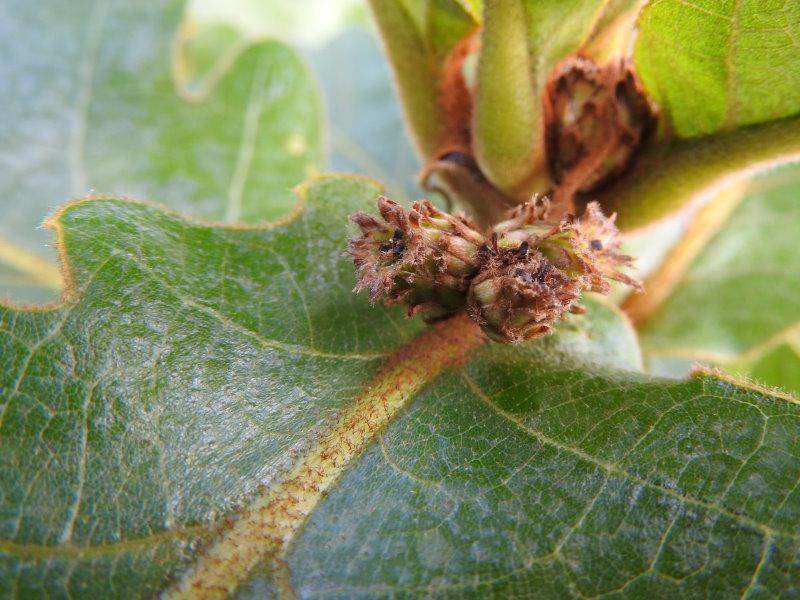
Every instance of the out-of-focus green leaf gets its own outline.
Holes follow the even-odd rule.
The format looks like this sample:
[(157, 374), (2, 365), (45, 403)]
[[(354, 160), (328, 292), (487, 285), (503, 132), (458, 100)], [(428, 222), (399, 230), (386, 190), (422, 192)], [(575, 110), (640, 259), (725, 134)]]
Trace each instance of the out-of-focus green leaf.
[(60, 278), (55, 280), (54, 286), (44, 282), (34, 274), (0, 263), (0, 301), (4, 300), (23, 299), (27, 302), (36, 303), (49, 302), (60, 292)]
[(389, 195), (399, 200), (415, 199), (422, 195), (415, 178), (420, 165), (405, 128), (391, 81), (390, 70), (373, 34), (361, 27), (351, 27), (342, 31), (327, 44), (307, 54), (313, 71), (318, 81), (325, 104), (328, 122), (329, 167), (337, 171), (360, 173), (376, 178), (385, 186)]
[(357, 23), (365, 23), (368, 18), (366, 7), (361, 0), (187, 0), (187, 15), (202, 29), (222, 26), (235, 31), (247, 39), (254, 40), (269, 38), (278, 39), (295, 46), (316, 47), (326, 43), (339, 34), (342, 28)]
[[(305, 187), (305, 206), (290, 223), (274, 228), (227, 228), (195, 224), (153, 206), (110, 198), (81, 201), (62, 210), (54, 220), (71, 272), (72, 292), (62, 306), (47, 310), (0, 310), (0, 464), (0, 590), (4, 596), (145, 597), (184, 589), (210, 593), (215, 573), (242, 598), (292, 592), (299, 598), (469, 596), (554, 598), (608, 594), (623, 587), (629, 595), (737, 595), (747, 591), (792, 590), (799, 578), (797, 469), (800, 405), (706, 377), (678, 383), (640, 375), (635, 336), (618, 312), (590, 298), (588, 315), (572, 317), (551, 336), (515, 348), (484, 343), (468, 320), (455, 318), (419, 335), (421, 325), (352, 294), (353, 268), (342, 252), (349, 229), (346, 214), (373, 206), (379, 187), (353, 178), (325, 178)], [(305, 467), (326, 484), (323, 490), (293, 477)], [(278, 523), (291, 524), (282, 536), (270, 537)], [(344, 431), (344, 442), (323, 432)]]
[(800, 54), (800, 3), (765, 0), (661, 0), (647, 4), (640, 15), (635, 53), (637, 69), (649, 92), (660, 105), (676, 134), (681, 137), (693, 137), (782, 118), (800, 113), (800, 63), (797, 59)]
[(424, 158), (430, 158), (438, 148), (442, 132), (439, 100), (440, 76), (443, 61), (454, 44), (478, 27), (473, 5), (455, 0), (368, 0), (380, 31), (395, 77), (397, 89), (408, 125), (418, 152)]
[[(374, 177), (382, 182), (391, 196), (404, 200), (420, 197), (421, 193), (415, 177), (421, 165), (411, 145), (396, 98), (389, 67), (373, 32), (367, 27), (338, 22), (337, 27), (317, 33), (314, 39), (307, 39), (308, 30), (300, 38), (302, 56), (308, 61), (324, 101), (327, 126), (327, 161), (324, 168)], [(229, 56), (236, 56), (244, 45), (265, 37), (294, 38), (291, 25), (295, 19), (315, 9), (315, 0), (285, 7), (286, 14), (273, 11), (270, 3), (237, 2), (221, 3), (210, 0), (199, 0), (188, 3), (187, 18), (193, 25), (184, 47), (195, 69), (187, 78), (191, 89), (201, 86)], [(312, 25), (329, 27), (328, 17), (315, 11)], [(335, 2), (325, 10), (332, 10), (340, 16), (348, 1), (337, 7)], [(283, 23), (284, 16), (290, 21)]]
[(800, 167), (786, 167), (772, 176), (756, 179), (743, 200), (722, 227), (695, 258), (669, 296), (641, 326), (641, 338), (648, 356), (709, 361), (723, 365), (730, 364), (734, 371), (750, 373), (775, 385), (780, 385), (780, 373), (784, 374), (786, 387), (791, 389), (797, 371), (783, 367), (789, 348), (778, 351), (798, 328), (800, 321), (800, 305), (796, 300), (800, 295), (800, 256), (797, 251), (798, 223), (800, 219), (800, 204), (796, 201), (800, 184)]
[(637, 229), (657, 220), (664, 219), (678, 210), (708, 200), (722, 187), (738, 179), (744, 184), (749, 176), (782, 164), (800, 162), (800, 118), (791, 118), (697, 139), (674, 141), (665, 146), (654, 146), (638, 158), (632, 171), (596, 195), (607, 211), (619, 213), (618, 226), (624, 230)]
[(80, 196), (92, 191), (159, 199), (173, 207), (201, 217), (219, 220), (255, 222), (287, 212), (293, 204), (291, 188), (317, 169), (321, 156), (321, 109), (310, 74), (296, 54), (276, 41), (244, 48), (199, 91), (180, 88), (191, 71), (190, 57), (182, 53), (185, 29), (175, 38), (183, 6), (178, 0), (128, 3), (82, 0), (70, 3), (12, 1), (0, 8), (0, 78), (3, 82), (3, 109), (0, 113), (0, 238), (38, 256), (46, 256), (47, 233), (35, 229), (66, 195)]

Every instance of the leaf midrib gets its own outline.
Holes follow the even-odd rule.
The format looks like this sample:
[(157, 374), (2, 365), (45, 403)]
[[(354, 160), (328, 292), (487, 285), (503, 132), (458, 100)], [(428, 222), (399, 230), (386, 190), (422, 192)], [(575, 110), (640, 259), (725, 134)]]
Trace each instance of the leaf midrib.
[(239, 520), (229, 529), (223, 532), (168, 594), (168, 598), (200, 599), (218, 597), (221, 591), (232, 593), (257, 564), (266, 561), (285, 585), (289, 585), (290, 577), (282, 557), (324, 495), (368, 445), (376, 439), (390, 421), (413, 400), (417, 393), (444, 370), (463, 363), (472, 351), (486, 341), (476, 324), (463, 314), (430, 327), (409, 343), (392, 353), (383, 368), (365, 388), (365, 393), (346, 408), (328, 432), (323, 433), (315, 444), (298, 460), (290, 471), (254, 499), (241, 511)]

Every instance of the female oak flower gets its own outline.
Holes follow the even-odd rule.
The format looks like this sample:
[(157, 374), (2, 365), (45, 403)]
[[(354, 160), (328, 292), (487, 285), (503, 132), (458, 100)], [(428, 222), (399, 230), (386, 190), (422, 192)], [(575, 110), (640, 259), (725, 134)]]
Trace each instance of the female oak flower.
[(542, 254), (524, 241), (515, 247), (500, 247), (495, 237), (491, 246), (486, 252), (486, 258), (479, 273), (473, 280), (468, 293), (469, 314), (479, 323), (486, 334), (493, 340), (506, 343), (515, 343), (535, 338), (550, 332), (552, 322), (562, 318), (569, 312), (583, 312), (575, 303), (583, 288), (581, 279), (570, 276), (556, 267)]
[(632, 258), (618, 254), (620, 242), (613, 218), (606, 218), (596, 203), (590, 203), (580, 220), (568, 214), (555, 224), (548, 220), (549, 201), (537, 199), (514, 209), (509, 219), (494, 226), (491, 246), (486, 249), (479, 273), (473, 279), (468, 294), (469, 312), (492, 340), (511, 343), (533, 339), (549, 332), (554, 321), (566, 318), (567, 314), (585, 312), (576, 302), (584, 290), (607, 294), (610, 290), (608, 279), (621, 281), (637, 289), (641, 287), (638, 281), (618, 271), (618, 267), (632, 264)]
[(470, 315), (492, 340), (512, 344), (548, 334), (554, 321), (566, 318), (567, 314), (585, 312), (577, 303), (583, 291), (609, 293), (611, 278), (640, 289), (638, 281), (618, 271), (618, 267), (629, 265), (632, 258), (617, 253), (620, 244), (613, 217), (606, 218), (596, 203), (590, 203), (581, 219), (568, 214), (558, 221), (549, 220), (549, 200), (537, 199), (516, 208), (484, 237), (465, 219), (449, 216), (426, 201), (415, 202), (409, 212), (383, 196), (378, 203), (383, 222), (360, 212), (351, 218), (361, 228), (362, 236), (350, 241), (349, 253), (354, 259), (358, 280), (356, 291), (367, 288), (372, 303), (383, 297), (386, 304), (406, 304), (409, 316), (420, 313), (427, 322), (446, 317), (466, 307)]
[(349, 243), (349, 253), (353, 258), (357, 272), (357, 290), (368, 289), (370, 301), (375, 302), (382, 297), (387, 304), (405, 304), (408, 308), (408, 317), (419, 313), (427, 323), (449, 315), (463, 307), (470, 277), (477, 271), (477, 251), (486, 241), (466, 219), (449, 215), (441, 211), (428, 201), (414, 202), (410, 212), (386, 197), (379, 197), (378, 206), (383, 222), (363, 213), (357, 213), (350, 218), (361, 229), (362, 235)]
[(598, 203), (594, 202), (588, 204), (581, 219), (568, 214), (555, 224), (549, 219), (550, 205), (548, 199), (535, 199), (513, 210), (509, 219), (496, 225), (493, 230), (499, 237), (498, 243), (500, 247), (513, 247), (525, 242), (539, 251), (556, 266), (572, 277), (581, 277), (584, 281), (584, 287), (591, 291), (606, 294), (610, 289), (607, 279), (617, 280), (638, 290), (642, 287), (638, 281), (618, 271), (619, 267), (632, 266), (633, 258), (619, 253), (620, 244), (619, 233), (614, 223), (616, 214), (608, 218), (604, 216)]

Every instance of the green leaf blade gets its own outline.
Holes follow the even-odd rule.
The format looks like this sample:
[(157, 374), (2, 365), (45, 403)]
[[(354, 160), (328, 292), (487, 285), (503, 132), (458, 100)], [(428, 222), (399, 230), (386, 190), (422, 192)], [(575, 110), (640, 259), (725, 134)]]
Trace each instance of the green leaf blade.
[[(205, 575), (204, 557), (228, 542), (254, 553), (255, 569), (221, 563), (244, 597), (292, 588), (310, 599), (336, 590), (349, 597), (532, 593), (542, 597), (602, 593), (627, 585), (634, 591), (682, 577), (668, 589), (677, 593), (729, 593), (746, 587), (763, 553), (762, 577), (796, 573), (797, 496), (791, 491), (800, 462), (790, 441), (796, 434), (796, 404), (709, 378), (681, 382), (653, 379), (638, 372), (640, 357), (633, 330), (614, 308), (588, 298), (589, 314), (568, 319), (555, 335), (514, 348), (467, 339), (454, 320), (452, 337), (435, 338), (450, 327), (447, 321), (417, 337), (421, 325), (352, 294), (353, 270), (343, 252), (349, 212), (369, 209), (381, 188), (363, 179), (323, 178), (304, 187), (305, 207), (291, 222), (272, 228), (213, 227), (188, 221), (153, 206), (110, 198), (78, 202), (62, 210), (54, 221), (73, 272), (72, 293), (61, 309), (32, 311), (4, 308), (0, 314), (3, 462), (2, 579), (12, 595), (24, 590), (82, 597), (176, 592), (175, 582)], [(246, 520), (270, 497), (289, 506), (301, 502), (276, 561), (272, 542), (257, 535), (277, 523)], [(324, 432), (372, 420), (384, 401), (392, 406), (377, 429), (357, 430), (347, 446)], [(286, 478), (304, 465), (321, 468), (325, 489), (292, 487)], [(318, 457), (346, 450), (331, 466)]]
[[(5, 12), (0, 47), (0, 75), (8, 90), (0, 120), (1, 151), (9, 157), (0, 173), (3, 218), (0, 222), (0, 241), (6, 241), (39, 258), (53, 260), (46, 231), (36, 231), (46, 216), (69, 194), (76, 198), (95, 191), (162, 201), (171, 206), (203, 218), (233, 222), (259, 222), (287, 213), (295, 202), (291, 188), (315, 173), (322, 159), (322, 111), (310, 73), (297, 54), (278, 42), (264, 42), (248, 48), (241, 46), (238, 53), (198, 90), (183, 87), (192, 62), (181, 23), (183, 2), (175, 0), (123, 6), (82, 0), (65, 7), (13, 3)], [(0, 262), (9, 262), (2, 252)]]
[[(57, 220), (74, 278), (73, 300), (58, 310), (23, 312), (3, 307), (0, 322), (4, 362), (2, 390), (3, 480), (3, 553), (9, 568), (1, 579), (36, 587), (51, 555), (65, 577), (47, 584), (54, 590), (79, 592), (70, 587), (69, 571), (96, 568), (108, 577), (106, 585), (146, 595), (188, 556), (187, 542), (207, 536), (208, 530), (194, 525), (212, 523), (284, 467), (291, 448), (301, 446), (309, 430), (329, 420), (375, 370), (384, 351), (420, 327), (393, 314), (368, 310), (363, 299), (352, 295), (352, 270), (343, 278), (342, 242), (347, 226), (342, 214), (371, 203), (380, 189), (355, 179), (339, 185), (337, 194), (324, 193), (325, 201), (313, 200), (304, 220), (279, 230), (236, 230), (194, 225), (151, 206), (109, 199), (78, 203), (64, 209)], [(339, 323), (337, 331), (318, 330), (311, 348), (308, 327), (312, 323), (298, 293), (319, 299), (312, 308), (322, 323)], [(297, 242), (316, 232), (315, 254), (297, 253)], [(117, 560), (134, 562), (148, 577), (136, 578), (134, 567), (116, 572), (111, 567)], [(294, 258), (280, 258), (290, 239)], [(196, 261), (205, 259), (204, 277), (198, 278)], [(260, 287), (265, 304), (252, 306)], [(22, 568), (27, 555), (37, 567)], [(108, 555), (94, 566), (95, 554)], [(353, 333), (342, 336), (342, 324)]]
[(757, 0), (737, 0), (689, 3), (678, 0), (668, 0), (648, 4), (641, 13), (635, 53), (637, 68), (648, 90), (665, 111), (677, 135), (681, 137), (693, 137), (783, 118), (796, 114), (800, 108), (795, 91), (800, 85), (800, 67), (797, 62), (798, 42), (793, 36), (800, 26), (800, 7), (794, 3), (764, 3)]
[[(796, 552), (796, 520), (780, 503), (795, 504), (793, 470), (800, 465), (795, 449), (785, 458), (777, 449), (786, 447), (787, 421), (796, 422), (798, 406), (740, 391), (710, 379), (665, 383), (633, 378), (628, 374), (598, 376), (565, 363), (556, 368), (545, 356), (490, 346), (480, 352), (462, 373), (443, 376), (373, 445), (318, 508), (287, 557), (299, 597), (322, 597), (336, 590), (349, 597), (428, 596), (536, 597), (601, 596), (620, 590), (633, 597), (648, 593), (678, 596), (704, 593), (721, 596), (741, 594), (760, 571), (784, 571), (790, 580), (800, 567), (795, 554), (789, 565), (771, 557), (774, 547)], [(770, 494), (761, 493), (762, 477), (770, 479)], [(423, 433), (436, 430), (434, 439)]]

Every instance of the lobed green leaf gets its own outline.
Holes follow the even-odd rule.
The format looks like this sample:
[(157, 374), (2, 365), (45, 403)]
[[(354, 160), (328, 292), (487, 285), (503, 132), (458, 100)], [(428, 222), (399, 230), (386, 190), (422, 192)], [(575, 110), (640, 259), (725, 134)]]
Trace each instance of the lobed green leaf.
[[(368, 181), (326, 177), (304, 187), (305, 205), (292, 221), (272, 228), (214, 227), (188, 221), (153, 206), (108, 198), (80, 201), (64, 208), (53, 221), (72, 274), (70, 293), (62, 306), (46, 310), (0, 310), (0, 464), (0, 590), (4, 596), (143, 597), (169, 589), (191, 568), (199, 569), (226, 530), (268, 494), (284, 494), (283, 473), (307, 459), (341, 412), (361, 410), (358, 397), (409, 385), (384, 365), (425, 350), (437, 330), (417, 339), (421, 325), (352, 294), (353, 267), (343, 253), (348, 212), (369, 209), (380, 189)], [(553, 335), (520, 347), (486, 345), (414, 384), (385, 429), (365, 436), (324, 495), (309, 490), (309, 521), (288, 539), (279, 561), (267, 560), (270, 541), (261, 538), (265, 560), (237, 582), (241, 597), (259, 597), (291, 586), (299, 597), (531, 596), (602, 595), (618, 589), (635, 596), (661, 591), (722, 596), (747, 591), (789, 590), (798, 579), (796, 470), (799, 407), (788, 400), (705, 377), (684, 382), (653, 379), (638, 373), (639, 357), (634, 333), (617, 311), (589, 298), (590, 314), (571, 318)], [(463, 340), (439, 341), (457, 355)]]
[[(195, 81), (195, 62), (215, 47), (210, 38), (190, 44), (185, 22), (180, 30), (183, 2), (179, 0), (128, 3), (83, 0), (67, 3), (10, 2), (4, 9), (0, 32), (0, 78), (4, 83), (3, 110), (0, 114), (0, 152), (5, 157), (0, 175), (0, 238), (37, 257), (52, 259), (45, 245), (51, 239), (36, 227), (66, 195), (81, 196), (93, 191), (161, 200), (175, 208), (206, 218), (234, 222), (256, 222), (286, 213), (295, 202), (290, 189), (317, 170), (321, 159), (321, 109), (309, 71), (295, 53), (277, 41), (237, 47), (207, 79)], [(6, 281), (0, 295), (11, 289)]]

